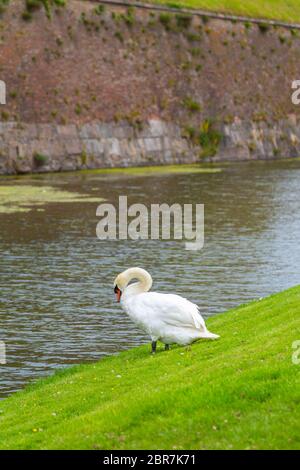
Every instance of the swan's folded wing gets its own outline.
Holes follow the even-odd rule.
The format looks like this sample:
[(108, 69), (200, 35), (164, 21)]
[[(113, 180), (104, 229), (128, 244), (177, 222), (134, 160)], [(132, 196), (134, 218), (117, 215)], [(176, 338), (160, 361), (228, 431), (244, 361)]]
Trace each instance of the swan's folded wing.
[(141, 307), (148, 308), (151, 312), (151, 316), (155, 316), (157, 320), (161, 321), (166, 325), (183, 328), (194, 328), (206, 331), (206, 326), (197, 306), (183, 297), (173, 294), (147, 293), (146, 295), (140, 294)]

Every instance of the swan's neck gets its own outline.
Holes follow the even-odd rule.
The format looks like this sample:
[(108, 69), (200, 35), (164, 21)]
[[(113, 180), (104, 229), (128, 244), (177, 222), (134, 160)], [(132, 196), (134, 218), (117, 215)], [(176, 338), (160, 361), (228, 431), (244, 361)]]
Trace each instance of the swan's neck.
[[(123, 273), (126, 280), (126, 286), (123, 292), (122, 297), (124, 296), (124, 298), (142, 293), (149, 291), (152, 285), (152, 279), (150, 274), (146, 271), (140, 268), (131, 268)], [(132, 279), (137, 279), (138, 282), (128, 285)]]

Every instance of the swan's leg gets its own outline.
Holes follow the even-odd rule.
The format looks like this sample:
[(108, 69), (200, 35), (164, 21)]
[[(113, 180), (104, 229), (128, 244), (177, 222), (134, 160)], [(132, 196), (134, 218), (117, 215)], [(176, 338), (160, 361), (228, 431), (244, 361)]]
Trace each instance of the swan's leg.
[(151, 345), (152, 347), (151, 353), (153, 354), (157, 353), (156, 352), (157, 341), (152, 341)]
[(165, 351), (166, 351), (170, 349), (170, 345), (169, 344), (165, 344)]

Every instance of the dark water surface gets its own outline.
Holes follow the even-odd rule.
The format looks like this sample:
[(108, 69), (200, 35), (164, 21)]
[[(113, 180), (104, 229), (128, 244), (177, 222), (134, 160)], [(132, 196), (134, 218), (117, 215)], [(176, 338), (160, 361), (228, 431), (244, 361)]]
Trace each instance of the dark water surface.
[(142, 202), (148, 206), (152, 203), (205, 203), (205, 245), (202, 251), (186, 251), (182, 241), (101, 241), (96, 238), (96, 203), (53, 203), (45, 206), (45, 212), (35, 209), (28, 213), (0, 214), (0, 340), (5, 341), (7, 349), (7, 365), (0, 365), (0, 396), (3, 397), (21, 388), (27, 383), (62, 366), (96, 360), (102, 357), (147, 341), (146, 337), (134, 327), (114, 300), (112, 282), (117, 273), (128, 267), (137, 265), (148, 269), (154, 278), (154, 289), (164, 292), (176, 292), (185, 296), (199, 305), (204, 315), (208, 316), (299, 283), (300, 259), (299, 239), (300, 229), (300, 161), (284, 161), (220, 165), (222, 172), (211, 174), (154, 174), (150, 176), (85, 173), (48, 175), (22, 178), (0, 178), (0, 185), (17, 184), (46, 185), (101, 197), (117, 205), (118, 195), (128, 195), (129, 203)]

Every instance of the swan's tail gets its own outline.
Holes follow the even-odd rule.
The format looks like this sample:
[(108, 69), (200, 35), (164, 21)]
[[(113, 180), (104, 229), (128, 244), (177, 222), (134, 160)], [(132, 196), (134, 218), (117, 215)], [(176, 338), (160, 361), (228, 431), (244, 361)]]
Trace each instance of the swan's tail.
[(200, 332), (200, 336), (201, 338), (210, 339), (218, 339), (220, 336), (216, 334), (212, 333), (207, 330), (206, 330), (202, 332)]

